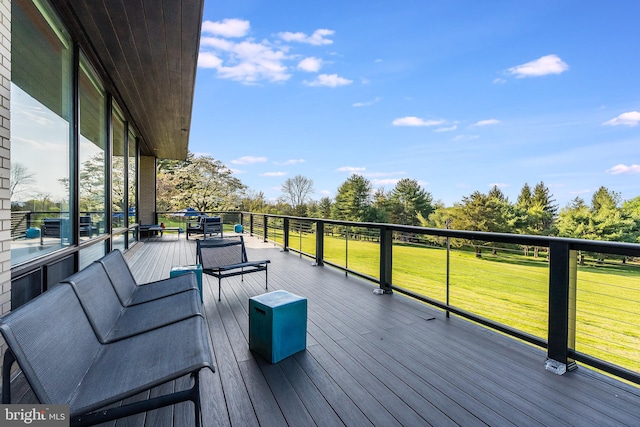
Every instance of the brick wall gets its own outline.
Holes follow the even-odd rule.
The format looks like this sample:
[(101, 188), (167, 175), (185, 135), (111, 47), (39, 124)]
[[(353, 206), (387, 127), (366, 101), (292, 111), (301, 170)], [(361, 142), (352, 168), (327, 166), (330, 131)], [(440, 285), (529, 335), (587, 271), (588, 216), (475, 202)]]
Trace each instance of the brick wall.
[[(0, 0), (0, 36), (1, 40), (0, 51), (0, 201), (1, 205), (0, 212), (0, 316), (10, 311), (11, 301), (11, 261), (10, 244), (11, 240), (10, 233), (10, 143), (10, 92), (11, 70), (11, 0)], [(0, 354), (4, 354), (5, 344), (0, 337)]]

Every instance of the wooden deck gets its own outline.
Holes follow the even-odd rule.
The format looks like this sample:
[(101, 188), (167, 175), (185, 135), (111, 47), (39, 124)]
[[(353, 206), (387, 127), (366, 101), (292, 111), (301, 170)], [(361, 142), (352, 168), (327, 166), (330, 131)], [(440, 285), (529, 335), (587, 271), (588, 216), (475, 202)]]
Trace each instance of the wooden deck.
[[(243, 283), (236, 277), (223, 280), (222, 301), (217, 302), (217, 281), (209, 276), (204, 279), (205, 306), (215, 354), (216, 373), (205, 377), (203, 412), (205, 425), (260, 426), (333, 426), (501, 425), (572, 425), (587, 426), (640, 425), (640, 389), (610, 379), (583, 367), (561, 377), (544, 370), (545, 352), (455, 317), (447, 319), (443, 313), (400, 295), (374, 295), (372, 284), (327, 267), (312, 267), (311, 261), (252, 238), (247, 238), (249, 259), (272, 259), (269, 271), (269, 290), (283, 289), (308, 298), (308, 327), (307, 350), (272, 365), (248, 349), (248, 298), (265, 292), (263, 273), (247, 275)], [(171, 265), (194, 263), (196, 243), (182, 239), (151, 239), (128, 256), (135, 277), (142, 282), (167, 277)], [(157, 425), (157, 417), (148, 416), (145, 425)], [(190, 415), (188, 405), (184, 404), (175, 411)]]
[[(248, 349), (248, 298), (265, 292), (263, 273), (247, 275), (243, 283), (238, 276), (223, 280), (222, 301), (217, 302), (217, 279), (204, 276), (205, 308), (215, 355), (216, 373), (205, 372), (202, 379), (204, 425), (209, 426), (417, 426), (480, 425), (503, 426), (635, 426), (640, 425), (640, 389), (611, 379), (583, 367), (561, 377), (544, 370), (545, 352), (455, 317), (447, 319), (443, 313), (398, 294), (373, 295), (374, 285), (327, 267), (312, 267), (311, 261), (252, 238), (247, 238), (249, 259), (270, 259), (269, 290), (284, 289), (308, 299), (307, 350), (272, 365)], [(138, 282), (145, 282), (168, 277), (171, 266), (195, 263), (195, 242), (182, 237), (145, 240), (126, 255)], [(184, 403), (118, 421), (116, 426), (193, 426), (192, 404)], [(161, 393), (184, 385), (177, 382), (152, 391)]]

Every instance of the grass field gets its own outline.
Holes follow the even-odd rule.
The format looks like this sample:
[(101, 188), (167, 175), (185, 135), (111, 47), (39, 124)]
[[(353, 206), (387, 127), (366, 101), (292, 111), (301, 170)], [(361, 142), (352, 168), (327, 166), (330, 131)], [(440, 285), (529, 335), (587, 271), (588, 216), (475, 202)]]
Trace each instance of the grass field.
[[(449, 303), (454, 306), (539, 337), (546, 340), (548, 327), (548, 289), (549, 265), (545, 258), (526, 257), (519, 252), (500, 250), (495, 254), (485, 250), (479, 259), (472, 251), (452, 250), (450, 254)], [(576, 313), (576, 350), (605, 360), (636, 372), (640, 372), (640, 264), (600, 264), (592, 263), (577, 268)], [(447, 249), (412, 245), (393, 244), (393, 284), (440, 301), (446, 302)], [(324, 256), (326, 261), (378, 278), (379, 274), (379, 244), (374, 242), (353, 240), (346, 242), (344, 238), (325, 236)], [(315, 235), (292, 233), (289, 242), (291, 247), (310, 254), (315, 254)], [(275, 240), (279, 243), (278, 232), (274, 231)]]

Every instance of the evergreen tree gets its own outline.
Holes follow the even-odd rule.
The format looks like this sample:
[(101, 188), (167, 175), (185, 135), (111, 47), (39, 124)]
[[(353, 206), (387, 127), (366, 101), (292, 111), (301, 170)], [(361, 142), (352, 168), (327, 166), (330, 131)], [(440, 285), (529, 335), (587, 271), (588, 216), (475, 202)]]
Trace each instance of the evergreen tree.
[(532, 206), (532, 200), (533, 198), (532, 191), (528, 183), (525, 183), (521, 190), (517, 200), (517, 205), (522, 208), (526, 211)]
[(332, 217), (336, 219), (352, 221), (368, 222), (371, 218), (371, 196), (372, 186), (369, 180), (357, 174), (354, 174), (346, 180), (338, 189), (332, 209)]
[(431, 203), (433, 199), (430, 193), (421, 188), (417, 180), (402, 178), (396, 185), (389, 195), (389, 216), (390, 222), (397, 224), (410, 225), (419, 225), (418, 213), (426, 219), (434, 210)]

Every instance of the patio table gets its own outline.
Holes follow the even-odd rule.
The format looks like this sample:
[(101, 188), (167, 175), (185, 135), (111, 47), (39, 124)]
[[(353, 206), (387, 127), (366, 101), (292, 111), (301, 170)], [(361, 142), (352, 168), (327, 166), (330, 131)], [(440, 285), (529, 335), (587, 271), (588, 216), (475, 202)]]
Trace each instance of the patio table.
[(177, 233), (178, 239), (179, 237), (181, 232), (181, 228), (177, 227), (168, 227), (154, 226), (148, 228), (149, 232), (159, 232), (160, 237), (162, 237), (165, 232), (173, 232)]

